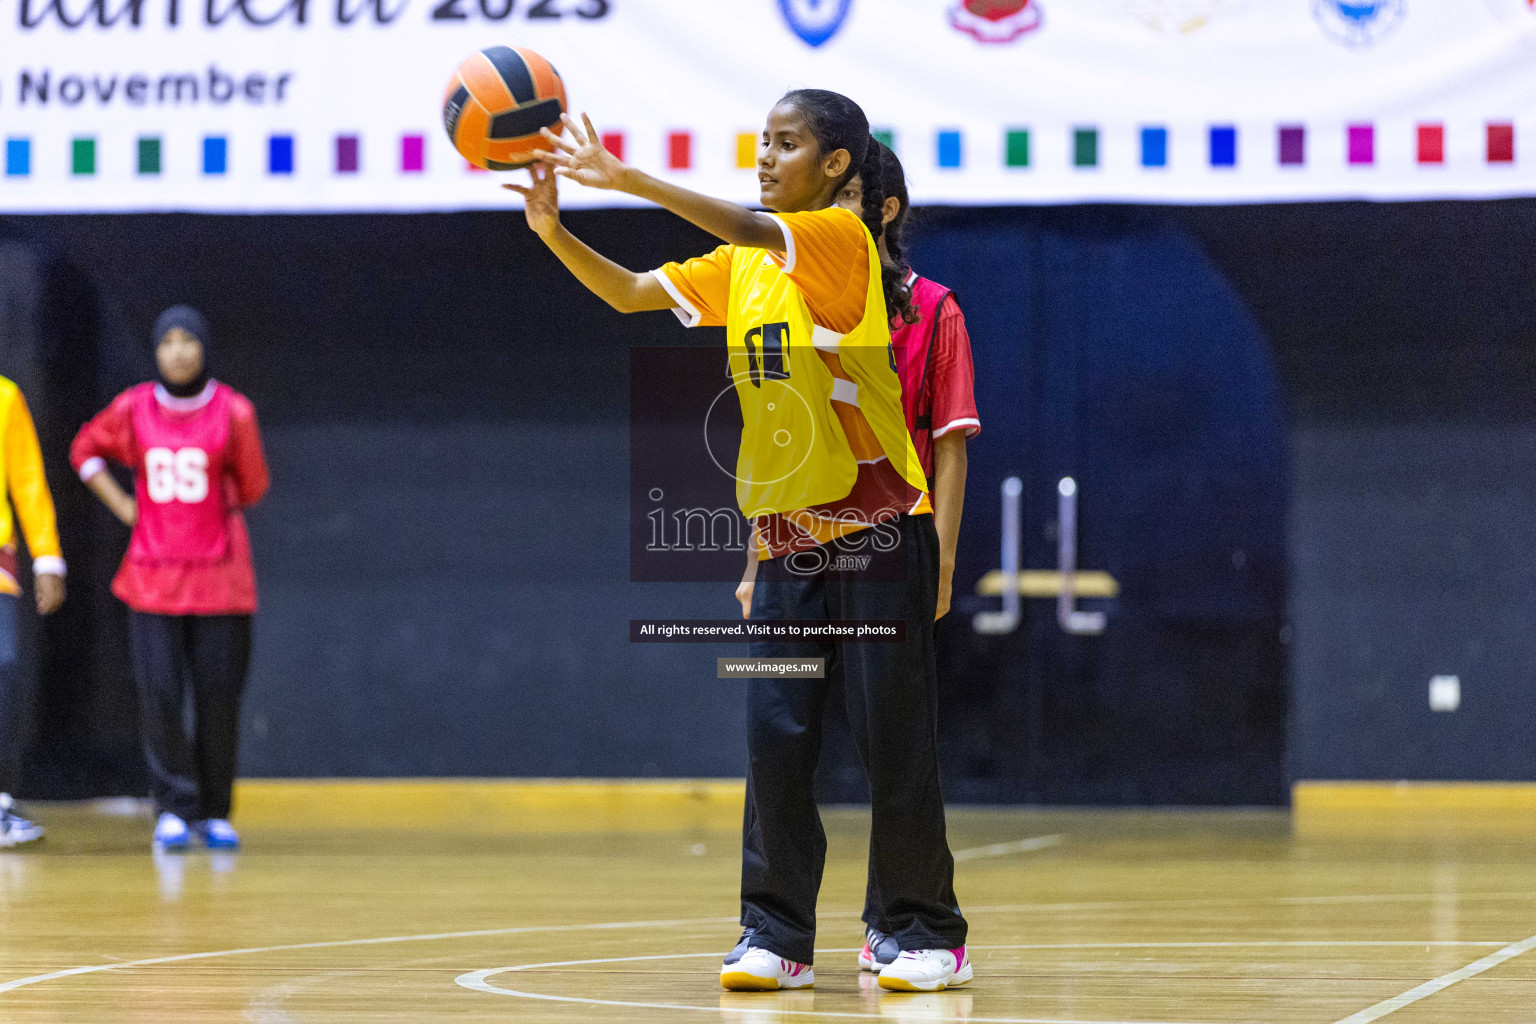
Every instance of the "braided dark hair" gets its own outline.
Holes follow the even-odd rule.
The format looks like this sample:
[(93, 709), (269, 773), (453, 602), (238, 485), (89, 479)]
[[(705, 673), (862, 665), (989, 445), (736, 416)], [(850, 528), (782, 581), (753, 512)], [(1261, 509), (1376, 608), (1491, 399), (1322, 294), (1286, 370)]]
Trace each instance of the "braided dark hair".
[(881, 185), (886, 196), (898, 198), (899, 206), (898, 212), (893, 220), (884, 226), (886, 250), (894, 263), (910, 275), (910, 265), (904, 255), (904, 234), (910, 208), (909, 194), (903, 166), (894, 151), (877, 140), (881, 156)]
[(911, 289), (906, 282), (910, 272), (899, 254), (899, 230), (893, 233), (890, 229), (905, 217), (906, 186), (901, 174), (899, 160), (895, 164), (897, 171), (894, 181), (900, 192), (895, 193), (902, 202), (902, 211), (890, 226), (883, 223), (884, 206), (892, 185), (886, 154), (895, 162), (895, 155), (878, 140), (871, 136), (866, 157), (859, 171), (862, 187), (862, 219), (876, 242), (884, 235), (891, 261), (882, 260), (881, 274), (887, 309), (891, 315), (899, 315), (905, 324), (917, 323), (920, 315), (912, 303)]
[[(800, 111), (823, 156), (842, 148), (850, 154), (850, 166), (832, 191), (834, 199), (856, 174), (862, 177), (864, 192), (862, 219), (876, 241), (882, 233), (881, 217), (884, 200), (882, 145), (870, 134), (867, 117), (856, 103), (842, 94), (821, 89), (800, 89), (788, 92), (779, 101)], [(915, 323), (919, 317), (912, 305), (910, 290), (905, 283), (907, 274), (897, 267), (882, 262), (882, 282), (887, 310), (894, 310), (906, 323)]]

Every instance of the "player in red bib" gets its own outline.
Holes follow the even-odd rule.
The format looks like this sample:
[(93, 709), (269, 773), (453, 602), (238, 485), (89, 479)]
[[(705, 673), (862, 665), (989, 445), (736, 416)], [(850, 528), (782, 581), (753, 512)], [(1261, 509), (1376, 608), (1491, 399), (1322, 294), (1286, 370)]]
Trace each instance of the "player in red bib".
[[(246, 680), (257, 595), (249, 542), (241, 510), (258, 502), (268, 487), (268, 473), (252, 403), (228, 386), (210, 379), (206, 368), (207, 322), (196, 310), (180, 305), (163, 312), (154, 329), (159, 382), (141, 384), (123, 393), (82, 428), (71, 447), (71, 461), (83, 481), (132, 532), (128, 550), (111, 589), (129, 608), (130, 644), (140, 703), (142, 734), (153, 794), (160, 812), (153, 843), (157, 849), (184, 849), (194, 834), (212, 848), (237, 848), (238, 836), (228, 822), (236, 763), (239, 704)], [(135, 495), (126, 494), (105, 466), (109, 460), (133, 470)], [(195, 728), (190, 738), (183, 726), (186, 679), (190, 679)]]
[[(939, 616), (948, 611), (967, 472), (966, 440), (980, 432), (980, 420), (975, 406), (973, 361), (965, 320), (952, 290), (918, 275), (907, 265), (903, 251), (903, 233), (910, 206), (904, 170), (894, 151), (872, 139), (880, 154), (880, 189), (872, 195), (865, 192), (862, 173), (853, 177), (836, 198), (838, 204), (863, 215), (866, 200), (880, 200), (883, 231), (876, 239), (883, 261), (901, 268), (919, 318), (914, 323), (892, 318), (892, 349), (902, 386), (904, 411), (918, 456), (928, 480), (940, 546)], [(865, 905), (866, 942), (858, 957), (861, 969), (878, 973), (901, 953), (880, 910), (882, 903), (872, 861)]]
[[(974, 395), (974, 366), (965, 320), (953, 290), (918, 275), (906, 262), (903, 250), (903, 234), (910, 207), (904, 169), (893, 150), (873, 139), (881, 154), (882, 234), (876, 239), (883, 260), (901, 268), (919, 319), (912, 324), (892, 318), (892, 346), (902, 384), (904, 411), (918, 457), (929, 482), (941, 552), (940, 617), (948, 611), (967, 471), (966, 441), (981, 431)], [(865, 198), (862, 175), (856, 175), (840, 193), (837, 204), (862, 214)]]

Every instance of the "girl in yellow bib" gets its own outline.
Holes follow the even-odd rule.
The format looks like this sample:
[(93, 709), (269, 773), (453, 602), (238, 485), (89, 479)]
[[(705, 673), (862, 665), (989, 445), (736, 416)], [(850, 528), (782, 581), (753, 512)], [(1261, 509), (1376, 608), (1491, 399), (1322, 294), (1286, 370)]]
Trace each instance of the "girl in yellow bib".
[[(721, 984), (728, 989), (802, 988), (811, 985), (816, 903), (827, 846), (812, 792), (827, 687), (842, 685), (855, 743), (869, 776), (872, 811), (871, 854), (887, 921), (903, 952), (879, 977), (882, 988), (931, 991), (971, 981), (964, 917), (957, 913), (938, 772), (933, 638), (939, 553), (923, 472), (907, 431), (890, 344), (888, 311), (911, 315), (899, 271), (883, 265), (869, 230), (857, 214), (833, 206), (833, 199), (868, 157), (869, 127), (862, 110), (846, 97), (819, 89), (789, 92), (770, 112), (758, 154), (763, 214), (663, 182), (624, 164), (606, 150), (590, 120), (563, 119), (570, 138), (550, 134), (529, 186), (506, 186), (525, 196), (527, 223), (582, 283), (620, 312), (673, 309), (686, 325), (724, 325), (744, 426), (736, 476), (737, 503), (752, 522), (760, 563), (751, 609), (752, 620), (903, 620), (903, 642), (753, 642), (753, 657), (825, 657), (826, 679), (755, 679), (748, 681), (748, 770), (742, 877), (742, 939), (722, 968)], [(632, 273), (579, 241), (560, 224), (555, 176), (650, 199), (726, 242), (711, 254), (648, 273)]]

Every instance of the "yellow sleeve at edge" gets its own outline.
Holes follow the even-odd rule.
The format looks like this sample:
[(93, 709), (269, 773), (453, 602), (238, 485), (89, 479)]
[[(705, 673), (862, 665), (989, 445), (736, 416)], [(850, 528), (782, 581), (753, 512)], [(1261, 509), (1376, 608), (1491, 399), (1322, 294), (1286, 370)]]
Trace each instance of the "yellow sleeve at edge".
[(5, 435), (4, 439), (6, 474), (11, 502), (15, 509), (31, 555), (35, 562), (40, 559), (58, 560), (58, 574), (62, 574), (62, 551), (58, 534), (55, 508), (47, 482), (35, 426), (24, 398), (13, 382), (5, 381), (9, 386), (0, 391), (0, 403), (4, 408)]

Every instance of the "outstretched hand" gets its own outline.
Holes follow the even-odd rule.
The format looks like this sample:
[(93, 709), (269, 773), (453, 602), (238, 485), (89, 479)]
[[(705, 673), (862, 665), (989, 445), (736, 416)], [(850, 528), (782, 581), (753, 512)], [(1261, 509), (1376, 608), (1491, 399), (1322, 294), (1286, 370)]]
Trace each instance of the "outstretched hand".
[(525, 202), (525, 215), (530, 228), (541, 237), (547, 238), (560, 224), (557, 190), (555, 176), (548, 164), (536, 163), (528, 168), (531, 180), (531, 186), (507, 184), (502, 187), (523, 195)]
[(542, 137), (551, 145), (552, 149), (535, 151), (535, 157), (554, 166), (555, 173), (590, 187), (604, 189), (619, 189), (628, 167), (605, 147), (598, 132), (587, 115), (582, 115), (582, 126), (567, 114), (562, 114), (561, 121), (571, 138), (570, 142), (546, 128), (541, 130)]

